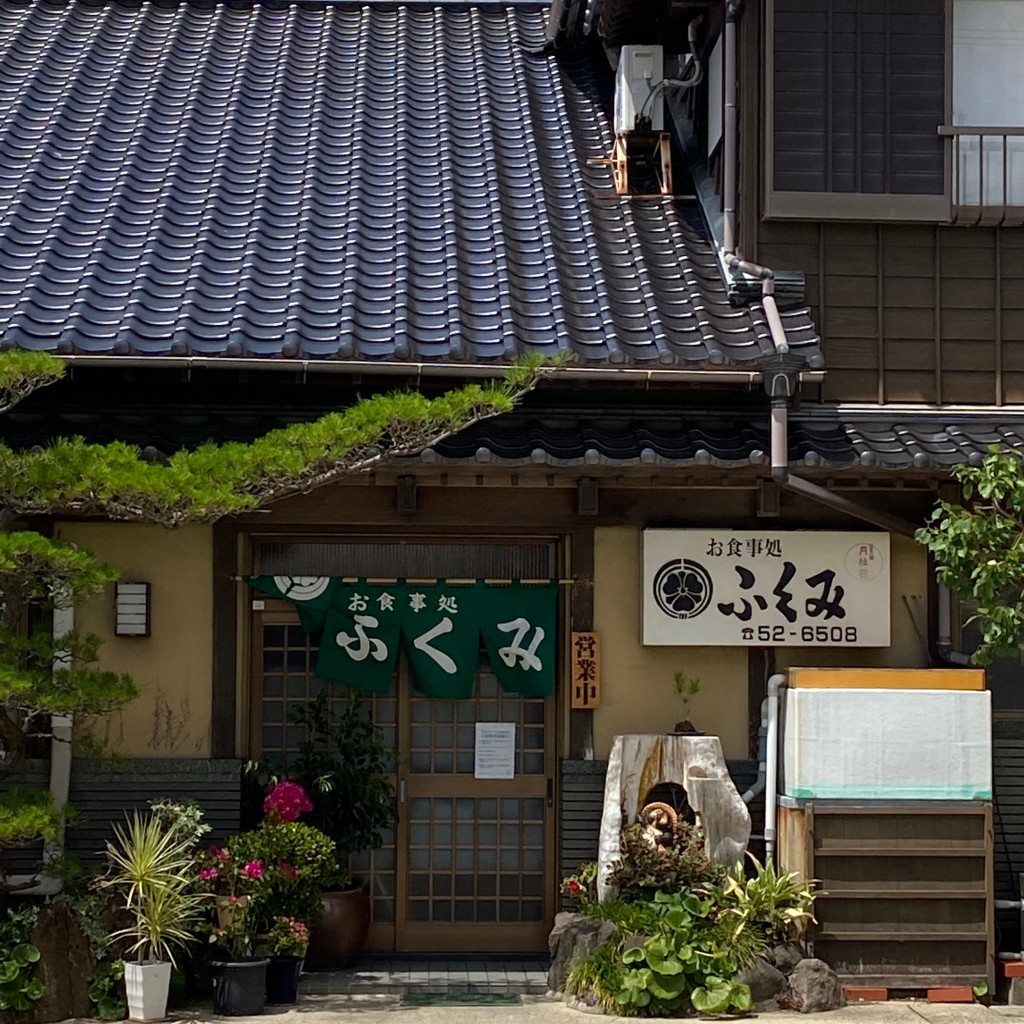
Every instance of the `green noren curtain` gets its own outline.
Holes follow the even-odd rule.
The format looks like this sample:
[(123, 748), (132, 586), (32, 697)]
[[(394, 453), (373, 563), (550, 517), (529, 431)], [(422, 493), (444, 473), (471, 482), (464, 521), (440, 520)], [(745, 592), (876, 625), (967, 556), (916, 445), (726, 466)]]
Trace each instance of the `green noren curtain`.
[(506, 691), (536, 698), (554, 693), (557, 584), (526, 584), (453, 586), (440, 581), (427, 585), (402, 581), (389, 584), (344, 581), (333, 577), (247, 576), (247, 582), (260, 593), (292, 602), (305, 631), (322, 634), (316, 672), (320, 678), (383, 694), (390, 689), (400, 642), (406, 654), (415, 690), (431, 698), (464, 699), (473, 695), (481, 634), (498, 682)]

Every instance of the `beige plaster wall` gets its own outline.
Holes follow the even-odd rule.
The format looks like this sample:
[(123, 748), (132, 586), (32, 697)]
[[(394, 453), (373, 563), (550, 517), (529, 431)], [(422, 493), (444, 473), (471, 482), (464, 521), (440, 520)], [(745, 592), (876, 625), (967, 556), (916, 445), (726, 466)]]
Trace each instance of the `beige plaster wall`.
[(632, 527), (608, 527), (595, 530), (595, 601), (594, 624), (601, 637), (602, 677), (602, 704), (594, 711), (595, 757), (606, 758), (614, 735), (622, 733), (664, 733), (680, 719), (682, 706), (673, 686), (674, 671), (682, 670), (701, 679), (701, 692), (691, 699), (689, 715), (697, 729), (720, 736), (726, 758), (747, 758), (747, 653), (742, 648), (644, 647), (641, 643), (642, 530)]
[(928, 635), (928, 617), (926, 596), (928, 592), (927, 551), (910, 538), (893, 534), (890, 536), (892, 565), (890, 588), (890, 617), (891, 645), (887, 648), (780, 648), (776, 650), (776, 667), (781, 670), (792, 667), (927, 667), (928, 661), (925, 639)]
[[(680, 669), (701, 679), (701, 692), (692, 699), (690, 717), (700, 730), (720, 736), (726, 757), (740, 759), (748, 757), (747, 694), (748, 684), (747, 649), (736, 647), (645, 647), (640, 643), (641, 627), (642, 530), (634, 527), (608, 527), (595, 530), (595, 626), (602, 638), (602, 704), (594, 711), (595, 758), (607, 758), (614, 734), (667, 731), (681, 716), (681, 704), (673, 689), (673, 673)], [(794, 666), (820, 667), (919, 667), (927, 664), (923, 638), (927, 635), (927, 564), (924, 549), (908, 538), (892, 535), (891, 620), (892, 642), (890, 648), (776, 648), (776, 665), (779, 670)]]
[(57, 526), (58, 536), (76, 543), (120, 569), (122, 579), (148, 581), (152, 584), (151, 636), (147, 638), (115, 638), (113, 585), (103, 594), (76, 609), (76, 626), (102, 636), (100, 668), (131, 674), (139, 684), (143, 694), (120, 713), (95, 725), (95, 734), (108, 742), (110, 751), (129, 757), (208, 757), (210, 752), (212, 647), (212, 527), (193, 527), (172, 531), (148, 525), (67, 523)]

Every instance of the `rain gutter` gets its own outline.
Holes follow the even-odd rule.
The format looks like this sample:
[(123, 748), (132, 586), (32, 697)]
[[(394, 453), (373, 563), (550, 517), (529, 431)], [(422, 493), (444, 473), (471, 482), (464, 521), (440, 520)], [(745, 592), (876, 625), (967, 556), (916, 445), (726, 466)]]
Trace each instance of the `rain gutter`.
[[(461, 364), (359, 360), (317, 360), (280, 358), (140, 356), (87, 356), (72, 355), (59, 357), (72, 368), (103, 367), (170, 369), (188, 372), (210, 370), (293, 372), (304, 375), (333, 374), (401, 375), (422, 378), (460, 377), (479, 379), (496, 379), (509, 369), (509, 365)], [(552, 366), (539, 368), (542, 375), (576, 381), (687, 382), (743, 384), (751, 386), (762, 382), (762, 369), (693, 369), (665, 367), (647, 368), (636, 366)], [(806, 369), (800, 372), (801, 382), (816, 383), (825, 379), (823, 370)]]
[(721, 258), (728, 270), (747, 273), (761, 280), (762, 293), (761, 299), (773, 344), (778, 355), (786, 355), (790, 349), (774, 295), (775, 273), (772, 269), (743, 260), (738, 251), (736, 219), (738, 154), (737, 137), (737, 23), (743, 0), (727, 0), (724, 32), (723, 72), (724, 76), (723, 106), (723, 234)]

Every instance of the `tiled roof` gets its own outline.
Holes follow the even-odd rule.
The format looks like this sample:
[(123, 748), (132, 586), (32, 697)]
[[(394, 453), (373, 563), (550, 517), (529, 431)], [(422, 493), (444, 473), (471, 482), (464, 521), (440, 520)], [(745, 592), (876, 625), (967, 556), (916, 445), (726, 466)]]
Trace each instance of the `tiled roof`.
[[(673, 411), (634, 405), (610, 409), (558, 407), (549, 402), (522, 407), (501, 417), (480, 423), (405, 462), (458, 466), (477, 465), (579, 467), (688, 467), (706, 465), (734, 469), (767, 464), (770, 445), (767, 409), (752, 406), (730, 412), (708, 407)], [(959, 421), (921, 412), (888, 417), (884, 411), (844, 415), (842, 411), (810, 408), (790, 419), (790, 465), (840, 470), (861, 467), (889, 471), (925, 470), (944, 471), (962, 462), (978, 463), (992, 445), (1024, 455), (1024, 417), (962, 417)], [(316, 415), (321, 409), (314, 401), (303, 406), (252, 406), (242, 411), (217, 410), (213, 403), (161, 411), (129, 404), (113, 413), (99, 403), (74, 409), (28, 411), (22, 406), (0, 419), (0, 439), (17, 448), (44, 443), (53, 437), (78, 434), (95, 443), (119, 440), (145, 448), (150, 458), (209, 440), (250, 440), (275, 427)]]
[[(695, 202), (682, 199), (625, 202), (612, 197), (609, 168), (587, 165), (611, 151), (606, 75), (582, 57), (542, 56), (546, 11), (541, 5), (346, 4), (0, 0), (0, 343), (78, 355), (209, 356), (470, 363), (507, 361), (521, 353), (568, 351), (587, 365), (748, 365), (774, 351), (761, 308), (732, 308)], [(806, 308), (783, 314), (793, 355), (820, 367), (820, 347)]]

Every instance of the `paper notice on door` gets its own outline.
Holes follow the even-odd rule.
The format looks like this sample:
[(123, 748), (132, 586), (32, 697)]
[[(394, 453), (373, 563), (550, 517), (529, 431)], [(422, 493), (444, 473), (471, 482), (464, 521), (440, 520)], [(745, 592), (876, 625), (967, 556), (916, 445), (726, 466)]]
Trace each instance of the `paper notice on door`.
[(478, 779), (511, 779), (515, 777), (515, 723), (494, 723), (476, 722), (474, 777)]

